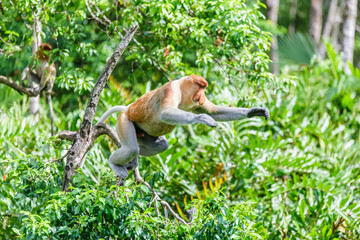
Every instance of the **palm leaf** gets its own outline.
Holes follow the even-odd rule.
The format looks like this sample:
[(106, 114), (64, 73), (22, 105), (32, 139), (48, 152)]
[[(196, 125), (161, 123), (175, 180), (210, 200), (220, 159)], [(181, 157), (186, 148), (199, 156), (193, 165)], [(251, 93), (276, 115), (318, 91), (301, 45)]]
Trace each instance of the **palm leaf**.
[(298, 32), (293, 34), (284, 36), (279, 39), (278, 47), (280, 64), (282, 65), (297, 64), (310, 64), (311, 60), (315, 54), (317, 56), (317, 51), (314, 43), (310, 35)]

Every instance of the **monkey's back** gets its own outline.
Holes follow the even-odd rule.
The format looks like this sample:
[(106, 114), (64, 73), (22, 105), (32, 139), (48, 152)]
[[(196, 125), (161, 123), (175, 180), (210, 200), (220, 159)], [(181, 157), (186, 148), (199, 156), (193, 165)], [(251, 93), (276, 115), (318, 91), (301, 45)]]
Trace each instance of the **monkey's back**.
[(155, 137), (164, 135), (170, 132), (174, 129), (175, 125), (171, 125), (161, 121), (159, 118), (161, 105), (161, 97), (168, 92), (171, 87), (170, 82), (157, 89), (151, 91), (147, 93), (142, 96), (129, 106), (128, 111), (128, 118), (138, 126), (150, 135)]

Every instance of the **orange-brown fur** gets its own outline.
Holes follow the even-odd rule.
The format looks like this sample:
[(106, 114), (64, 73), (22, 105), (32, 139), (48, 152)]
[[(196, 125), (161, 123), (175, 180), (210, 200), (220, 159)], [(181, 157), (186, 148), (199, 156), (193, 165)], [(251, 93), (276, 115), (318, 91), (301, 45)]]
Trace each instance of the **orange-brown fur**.
[(36, 73), (41, 79), (40, 87), (44, 88), (45, 86), (48, 91), (51, 91), (56, 75), (56, 70), (55, 65), (54, 63), (50, 64), (49, 63), (49, 56), (52, 49), (51, 45), (47, 43), (42, 43), (39, 47), (39, 49), (36, 54), (37, 57), (40, 62), (41, 63), (36, 65), (35, 70)]
[(202, 77), (194, 75), (190, 75), (190, 78), (192, 78), (194, 82), (200, 86), (200, 87), (196, 94), (194, 95), (193, 100), (199, 102), (200, 105), (203, 105), (205, 102), (205, 89), (208, 85), (207, 81)]
[(51, 45), (47, 43), (42, 43), (39, 47), (39, 49), (36, 54), (38, 59), (41, 61), (43, 60), (48, 61), (49, 61), (49, 55), (48, 55), (49, 53), (52, 49)]
[(180, 109), (187, 110), (193, 108), (194, 102), (194, 101), (200, 103), (198, 104), (203, 105), (205, 102), (206, 97), (205, 96), (205, 89), (208, 85), (207, 81), (202, 77), (195, 75), (191, 75), (186, 79), (188, 80), (183, 81), (180, 87), (183, 97), (179, 106)]
[[(166, 83), (161, 87), (147, 93), (142, 96), (129, 106), (127, 113), (129, 120), (133, 122), (150, 135), (155, 136), (161, 136), (171, 132), (174, 128), (176, 126), (160, 121), (159, 114), (163, 107), (175, 107), (186, 111), (195, 107), (197, 101), (200, 105), (204, 104), (206, 99), (204, 90), (208, 85), (207, 81), (202, 77), (194, 75), (189, 76), (180, 80), (181, 99), (175, 99), (174, 98), (174, 93), (171, 87), (171, 82)], [(179, 101), (176, 106), (177, 100)]]
[(154, 90), (147, 93), (142, 96), (129, 106), (127, 113), (129, 119), (141, 128), (150, 135), (155, 136), (161, 136), (166, 134), (172, 131), (175, 126), (160, 121), (159, 116), (161, 99), (166, 100), (171, 93), (171, 87), (169, 82), (159, 88)]

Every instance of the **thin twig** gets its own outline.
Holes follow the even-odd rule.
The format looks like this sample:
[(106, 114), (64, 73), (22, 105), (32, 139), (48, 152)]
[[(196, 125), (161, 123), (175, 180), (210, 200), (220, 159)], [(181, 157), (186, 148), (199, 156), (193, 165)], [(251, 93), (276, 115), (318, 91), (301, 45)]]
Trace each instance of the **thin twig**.
[(65, 155), (57, 159), (51, 161), (51, 163), (61, 161), (69, 154), (69, 151), (67, 151)]
[(160, 212), (158, 206), (158, 202), (156, 199), (155, 203), (155, 207), (156, 211), (158, 217), (160, 217)]
[(2, 39), (0, 35), (0, 40), (6, 45), (10, 45), (8, 42), (11, 40), (9, 39), (6, 43), (3, 39), (3, 37)]
[(85, 0), (85, 3), (88, 10), (93, 19), (94, 19), (98, 22), (106, 26), (108, 26), (104, 21), (96, 16), (91, 9), (91, 7), (89, 5), (89, 1), (87, 0)]
[(157, 200), (155, 195), (150, 202), (149, 201), (148, 207), (152, 207), (150, 206)]
[(168, 214), (167, 207), (165, 206), (163, 206), (165, 219), (168, 219)]
[(90, 4), (95, 7), (95, 8), (99, 14), (103, 15), (104, 20), (109, 24), (111, 24), (111, 22), (106, 16), (98, 7), (95, 3), (94, 5), (90, 0)]
[(343, 222), (345, 221), (343, 217), (342, 216), (337, 224), (334, 223), (336, 222), (333, 223), (332, 230), (332, 234), (334, 234), (337, 229), (338, 231), (338, 229)]
[[(175, 213), (168, 203), (160, 198), (156, 191), (145, 181), (144, 181), (140, 175), (138, 167), (136, 167), (133, 172), (134, 174), (135, 181), (139, 183), (144, 184), (153, 194), (155, 198), (156, 196), (157, 200), (159, 200), (161, 204), (164, 208), (164, 211), (165, 213), (167, 208), (169, 212), (180, 222), (184, 224), (189, 224), (184, 220), (179, 216), (179, 215)], [(166, 212), (165, 215), (166, 217)]]

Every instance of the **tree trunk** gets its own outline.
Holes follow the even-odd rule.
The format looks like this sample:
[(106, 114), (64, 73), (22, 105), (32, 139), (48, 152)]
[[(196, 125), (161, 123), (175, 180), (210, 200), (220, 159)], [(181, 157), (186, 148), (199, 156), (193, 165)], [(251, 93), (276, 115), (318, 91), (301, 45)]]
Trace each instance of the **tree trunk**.
[[(328, 40), (329, 37), (334, 26), (336, 20), (337, 6), (338, 0), (331, 0), (330, 5), (327, 16), (327, 19), (325, 23), (322, 36), (324, 40)], [(320, 54), (321, 58), (324, 58), (326, 50), (324, 44), (320, 44)]]
[[(36, 52), (37, 52), (38, 48), (42, 42), (41, 36), (42, 30), (41, 23), (38, 17), (35, 13), (34, 15), (33, 34), (32, 53), (34, 57)], [(34, 97), (30, 97), (30, 101), (29, 114), (34, 115), (34, 118), (33, 123), (37, 123), (39, 120), (40, 99), (40, 94)], [(40, 86), (36, 83), (31, 81), (30, 83), (29, 81), (29, 87), (33, 88), (37, 88)]]
[(321, 35), (322, 27), (322, 0), (311, 0), (311, 7), (310, 26), (310, 34), (313, 38), (317, 46), (319, 45)]
[[(272, 65), (271, 67), (272, 71), (274, 74), (278, 74), (279, 72), (279, 66), (278, 47), (278, 43), (277, 36), (273, 34), (272, 41), (270, 52), (270, 57), (272, 61)], [(268, 18), (275, 26), (277, 23), (278, 18), (279, 0), (267, 0), (268, 12)]]
[(290, 23), (288, 28), (288, 32), (290, 35), (294, 33), (295, 33), (295, 26), (297, 10), (297, 0), (293, 0), (291, 3), (290, 10)]
[(356, 25), (357, 9), (357, 0), (346, 0), (345, 4), (343, 22), (343, 36), (342, 47), (344, 54), (344, 61), (345, 69), (344, 67), (345, 72), (350, 73), (350, 70), (348, 66), (347, 62), (353, 63), (353, 54), (354, 48), (355, 30)]
[(338, 7), (336, 10), (336, 12), (334, 18), (335, 19), (333, 28), (331, 36), (331, 43), (335, 51), (338, 52), (340, 49), (340, 42), (339, 44), (340, 38), (340, 26), (342, 22), (342, 16), (341, 18), (342, 12), (342, 7)]

